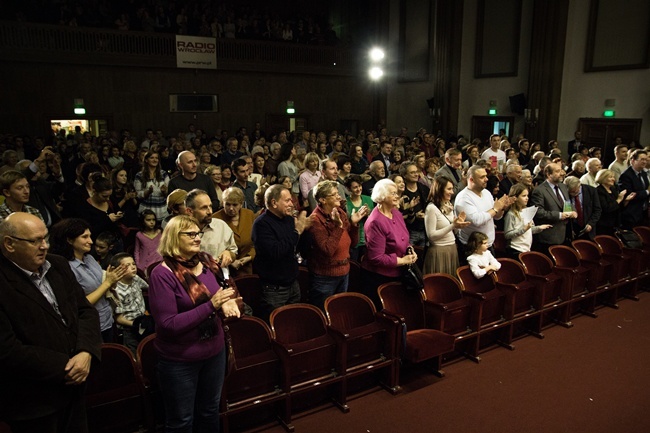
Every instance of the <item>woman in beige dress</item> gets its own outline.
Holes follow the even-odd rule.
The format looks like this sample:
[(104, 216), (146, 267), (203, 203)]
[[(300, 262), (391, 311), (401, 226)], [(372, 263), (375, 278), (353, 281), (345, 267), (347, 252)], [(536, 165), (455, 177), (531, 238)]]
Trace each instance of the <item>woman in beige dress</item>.
[(429, 203), (425, 211), (425, 229), (430, 245), (426, 253), (423, 270), (424, 274), (435, 273), (444, 273), (454, 276), (459, 265), (458, 253), (455, 239), (454, 230), (468, 226), (470, 222), (465, 221), (465, 212), (455, 216), (451, 199), (454, 192), (453, 183), (450, 179), (444, 176), (440, 176), (434, 180), (428, 199)]

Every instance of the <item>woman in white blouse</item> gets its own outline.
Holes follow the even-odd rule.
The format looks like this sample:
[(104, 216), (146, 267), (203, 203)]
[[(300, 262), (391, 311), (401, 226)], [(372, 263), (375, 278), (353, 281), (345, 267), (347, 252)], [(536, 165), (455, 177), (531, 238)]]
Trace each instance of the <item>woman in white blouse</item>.
[(465, 212), (455, 216), (451, 200), (454, 190), (453, 182), (445, 176), (440, 176), (434, 180), (428, 199), (429, 203), (425, 211), (425, 230), (430, 244), (424, 262), (423, 274), (436, 273), (444, 273), (454, 276), (459, 265), (458, 253), (454, 231), (467, 226), (471, 223), (465, 220)]

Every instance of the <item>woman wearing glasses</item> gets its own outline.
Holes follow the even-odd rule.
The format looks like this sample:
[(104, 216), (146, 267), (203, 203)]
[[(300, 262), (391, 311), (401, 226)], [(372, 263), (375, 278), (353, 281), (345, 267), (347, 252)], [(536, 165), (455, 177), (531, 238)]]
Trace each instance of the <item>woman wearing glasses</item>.
[(85, 292), (87, 300), (96, 308), (99, 314), (102, 340), (108, 343), (113, 342), (113, 312), (109, 302), (106, 297), (106, 293), (115, 286), (118, 281), (125, 275), (128, 270), (127, 266), (121, 265), (115, 268), (108, 266), (104, 280), (102, 268), (90, 253), (93, 245), (90, 226), (85, 220), (76, 218), (68, 218), (58, 222), (50, 229), (51, 252), (62, 256), (67, 259), (72, 270), (77, 280)]
[(185, 215), (180, 215), (170, 220), (162, 234), (159, 249), (163, 262), (152, 270), (149, 282), (150, 308), (156, 324), (156, 338), (154, 342), (159, 358), (158, 377), (165, 408), (165, 431), (219, 431), (219, 401), (225, 373), (226, 353), (224, 349), (224, 333), (219, 312), (228, 317), (239, 317), (240, 313), (233, 289), (222, 287), (223, 281), (218, 278), (221, 274), (218, 264), (211, 256), (200, 251), (202, 234), (195, 219)]
[(349, 218), (346, 212), (340, 205), (342, 199), (338, 191), (338, 183), (334, 181), (322, 181), (316, 185), (314, 196), (318, 204), (310, 217), (311, 225), (305, 230), (311, 237), (309, 256), (307, 263), (309, 270), (311, 284), (309, 294), (310, 303), (322, 309), (326, 298), (331, 295), (347, 291), (350, 266), (350, 245), (357, 245), (359, 237), (358, 222), (368, 214), (368, 208), (363, 206), (357, 211), (353, 211)]

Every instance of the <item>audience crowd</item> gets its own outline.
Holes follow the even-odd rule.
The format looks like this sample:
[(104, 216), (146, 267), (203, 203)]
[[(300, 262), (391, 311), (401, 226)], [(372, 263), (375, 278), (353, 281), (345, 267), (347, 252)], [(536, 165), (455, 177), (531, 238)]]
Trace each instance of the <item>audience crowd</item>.
[[(178, 393), (193, 393), (173, 378), (191, 361), (223, 365), (223, 330), (217, 311), (233, 316), (252, 312), (225, 282), (240, 275), (258, 274), (261, 285), (259, 310), (251, 313), (266, 320), (276, 307), (300, 301), (299, 266), (305, 266), (309, 275), (309, 302), (322, 309), (327, 296), (349, 290), (352, 260), (360, 264), (360, 287), (350, 288), (364, 293), (378, 305), (377, 286), (402, 279), (403, 268), (423, 259), (425, 273), (440, 272), (454, 276), (459, 265), (468, 264), (477, 279), (499, 269), (494, 245), (497, 232), (503, 232), (507, 245), (502, 254), (516, 258), (519, 253), (534, 250), (548, 254), (548, 247), (648, 224), (648, 150), (617, 142), (608, 168), (603, 168), (601, 150), (581, 144), (573, 154), (563, 155), (554, 139), (544, 146), (519, 136), (512, 143), (505, 134), (479, 138), (443, 137), (420, 128), (412, 138), (405, 127), (393, 136), (383, 127), (353, 135), (345, 131), (281, 132), (268, 136), (258, 122), (250, 129), (241, 126), (233, 135), (224, 129), (211, 134), (193, 124), (177, 134), (165, 135), (161, 129), (147, 129), (140, 138), (127, 129), (97, 137), (77, 126), (73, 132), (61, 128), (48, 137), (6, 134), (0, 136), (0, 183), (4, 200), (0, 206), (0, 233), (4, 234), (3, 255), (11, 260), (17, 242), (28, 243), (44, 257), (48, 250), (67, 259), (71, 273), (98, 315), (96, 333), (104, 342), (121, 341), (134, 352), (141, 338), (157, 330), (156, 347), (166, 360), (162, 374), (169, 378), (169, 403), (177, 408), (173, 422), (182, 424), (194, 408), (179, 404)], [(32, 239), (11, 214), (16, 212), (42, 236)], [(211, 377), (209, 382), (220, 389), (222, 378)], [(189, 328), (197, 330), (196, 338), (187, 338)], [(33, 264), (31, 273), (48, 265)], [(215, 423), (211, 414), (204, 422)]]

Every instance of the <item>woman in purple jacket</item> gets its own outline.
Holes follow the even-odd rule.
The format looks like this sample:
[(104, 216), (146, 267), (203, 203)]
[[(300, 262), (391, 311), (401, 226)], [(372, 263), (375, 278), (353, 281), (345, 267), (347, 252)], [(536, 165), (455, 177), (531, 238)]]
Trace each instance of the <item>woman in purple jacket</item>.
[(217, 313), (220, 309), (226, 317), (240, 316), (233, 289), (222, 289), (214, 273), (219, 271), (218, 266), (212, 257), (200, 251), (202, 234), (193, 218), (182, 215), (170, 220), (162, 234), (159, 249), (163, 262), (152, 271), (149, 290), (151, 311), (156, 325), (156, 338), (154, 344), (159, 356), (158, 377), (166, 413), (165, 432), (219, 432), (219, 401), (225, 373), (226, 352), (224, 348), (224, 335), (221, 320)]
[(399, 198), (396, 185), (392, 180), (384, 179), (377, 182), (373, 189), (371, 198), (377, 205), (370, 214), (364, 226), (367, 251), (361, 262), (363, 287), (364, 292), (375, 304), (379, 310), (381, 306), (377, 292), (377, 288), (384, 283), (401, 280), (402, 266), (415, 263), (417, 259), (417, 254), (406, 254), (409, 246), (409, 234), (402, 215), (398, 210)]

